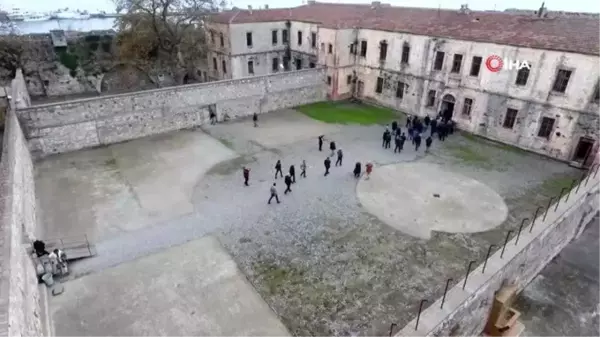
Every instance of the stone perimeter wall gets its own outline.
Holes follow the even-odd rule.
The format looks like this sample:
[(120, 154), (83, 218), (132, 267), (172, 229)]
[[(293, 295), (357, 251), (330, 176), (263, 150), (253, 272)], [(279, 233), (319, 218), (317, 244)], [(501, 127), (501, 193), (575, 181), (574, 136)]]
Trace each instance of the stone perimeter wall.
[(34, 184), (34, 169), (27, 143), (15, 114), (11, 109), (7, 115), (0, 168), (0, 336), (40, 336), (44, 334), (41, 320), (40, 293), (34, 265), (27, 252), (29, 244), (36, 234), (36, 202)]
[[(593, 217), (599, 210), (598, 198), (600, 194), (600, 185), (593, 172), (587, 183), (573, 189), (568, 199), (564, 196), (555, 212), (555, 203), (550, 207), (545, 222), (543, 209), (535, 223), (531, 234), (528, 221), (517, 242), (514, 232), (506, 247), (503, 258), (500, 258), (503, 241), (496, 245), (501, 248), (490, 256), (484, 273), (482, 273), (483, 261), (477, 261), (481, 264), (469, 274), (466, 285), (463, 291), (464, 278), (448, 291), (443, 309), (440, 309), (441, 298), (434, 302), (427, 303), (428, 308), (423, 310), (419, 322), (418, 330), (415, 330), (416, 317), (401, 330), (395, 336), (447, 336), (456, 335), (473, 336), (480, 335), (485, 326), (492, 305), (494, 294), (504, 283), (518, 285), (519, 292), (570, 242)], [(469, 261), (465, 261), (465, 273), (467, 266)]]
[(325, 73), (323, 69), (309, 69), (278, 74), (150, 90), (126, 94), (106, 96), (33, 106), (17, 110), (33, 155), (38, 157), (119, 142), (155, 134), (200, 126), (209, 121), (209, 109), (215, 109), (220, 119), (226, 114), (233, 119), (258, 113), (263, 113), (324, 100), (326, 93)]

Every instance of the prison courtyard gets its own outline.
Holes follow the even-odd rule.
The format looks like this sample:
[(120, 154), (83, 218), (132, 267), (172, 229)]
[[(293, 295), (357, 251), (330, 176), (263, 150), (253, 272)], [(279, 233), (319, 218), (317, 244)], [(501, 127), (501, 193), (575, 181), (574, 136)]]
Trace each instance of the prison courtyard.
[[(392, 322), (402, 327), (415, 317), (421, 298), (440, 298), (447, 278), (460, 280), (469, 260), (481, 260), (491, 243), (500, 247), (507, 229), (516, 229), (522, 220), (582, 173), (564, 163), (457, 131), (443, 142), (435, 138), (430, 152), (416, 151), (408, 139), (400, 154), (381, 147), (383, 127), (395, 119), (404, 128), (406, 116), (391, 110), (344, 102), (317, 104), (260, 115), (258, 128), (248, 118), (143, 138), (102, 147), (51, 156), (36, 163), (35, 176), (39, 214), (46, 237), (86, 236), (96, 244), (98, 256), (73, 263), (63, 294), (49, 299), (49, 317), (55, 335), (387, 335)], [(331, 174), (325, 177), (323, 164), (331, 139), (345, 152), (342, 167), (332, 165)], [(274, 179), (276, 160), (282, 161), (284, 173), (294, 164), (297, 178), (290, 194), (284, 194), (283, 178)], [(357, 179), (351, 174), (356, 162), (375, 164), (371, 177)], [(272, 183), (276, 181), (281, 203), (267, 204)], [(250, 186), (243, 186), (242, 167), (250, 168)], [(299, 177), (301, 160), (307, 160), (307, 178)], [(325, 135), (324, 151), (318, 151), (317, 138)]]

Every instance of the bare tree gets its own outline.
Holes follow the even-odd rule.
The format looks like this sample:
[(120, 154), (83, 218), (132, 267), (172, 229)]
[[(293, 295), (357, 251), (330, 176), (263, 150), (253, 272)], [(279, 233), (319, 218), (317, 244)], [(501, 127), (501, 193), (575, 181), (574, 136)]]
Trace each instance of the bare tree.
[(119, 59), (121, 62), (133, 65), (150, 74), (152, 69), (160, 68), (168, 71), (177, 83), (182, 83), (186, 73), (194, 70), (197, 60), (206, 60), (206, 35), (204, 31), (204, 26), (209, 14), (219, 11), (215, 0), (115, 0), (118, 12), (123, 14), (117, 19)]

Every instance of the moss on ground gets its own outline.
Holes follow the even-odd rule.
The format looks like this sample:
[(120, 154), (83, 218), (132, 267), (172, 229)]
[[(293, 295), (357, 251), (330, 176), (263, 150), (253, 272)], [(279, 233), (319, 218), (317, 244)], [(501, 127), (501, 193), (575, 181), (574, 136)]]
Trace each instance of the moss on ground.
[(320, 102), (302, 106), (295, 109), (312, 118), (326, 123), (337, 124), (357, 124), (362, 125), (385, 124), (389, 123), (394, 120), (401, 122), (404, 118), (401, 113), (391, 109), (364, 104), (360, 104), (345, 102)]

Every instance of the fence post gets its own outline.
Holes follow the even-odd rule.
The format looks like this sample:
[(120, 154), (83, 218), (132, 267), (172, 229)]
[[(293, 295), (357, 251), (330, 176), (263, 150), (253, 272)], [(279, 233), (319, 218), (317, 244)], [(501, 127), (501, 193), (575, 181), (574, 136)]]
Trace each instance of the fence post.
[(526, 218), (524, 218), (522, 221), (521, 225), (520, 226), (516, 237), (515, 246), (518, 244), (518, 241), (520, 237), (521, 232), (525, 222), (530, 219)]
[(443, 296), (441, 304), (440, 309), (442, 309), (445, 302), (445, 300), (447, 293), (449, 285), (449, 284), (453, 279), (451, 278), (447, 279), (447, 280)]
[(514, 230), (509, 230), (507, 233), (504, 243), (501, 253), (500, 258), (503, 258), (503, 254), (504, 254), (507, 243), (510, 237), (510, 235), (513, 231)]
[(482, 274), (484, 273), (486, 268), (489, 257), (491, 253), (492, 248), (496, 246), (493, 244), (489, 246), (488, 251), (486, 255), (486, 257), (482, 270)]
[(576, 193), (577, 194), (581, 185), (582, 184), (584, 179), (585, 179), (585, 174), (583, 174), (577, 186)]
[[(562, 197), (564, 192), (567, 188), (565, 187), (563, 188), (562, 188), (557, 199), (557, 201), (554, 211), (555, 213), (560, 203), (560, 201)], [(565, 201), (566, 203), (566, 200)]]
[(394, 328), (398, 325), (396, 323), (392, 323), (390, 327), (389, 337), (392, 337)]
[(423, 306), (424, 302), (425, 303), (429, 301), (426, 299), (422, 299), (420, 303), (419, 310), (417, 318), (415, 327), (415, 331), (419, 329), (418, 328), (419, 321)]
[(567, 194), (565, 201), (566, 203), (568, 200), (571, 192), (575, 186), (576, 182), (577, 184), (577, 179), (574, 179), (571, 185), (571, 187), (568, 193)]
[(549, 201), (548, 205), (544, 214), (543, 220), (541, 221), (545, 221), (548, 211), (548, 210), (551, 205), (551, 204), (555, 197), (551, 197)]
[(462, 289), (464, 290), (467, 282), (468, 277), (470, 273), (472, 265), (477, 261), (470, 261), (468, 265), (467, 271), (465, 277), (465, 278)]
[(541, 209), (544, 207), (540, 206), (536, 209), (536, 211), (532, 219), (532, 221), (529, 232), (531, 233), (536, 220), (537, 220), (538, 214), (540, 210)]

